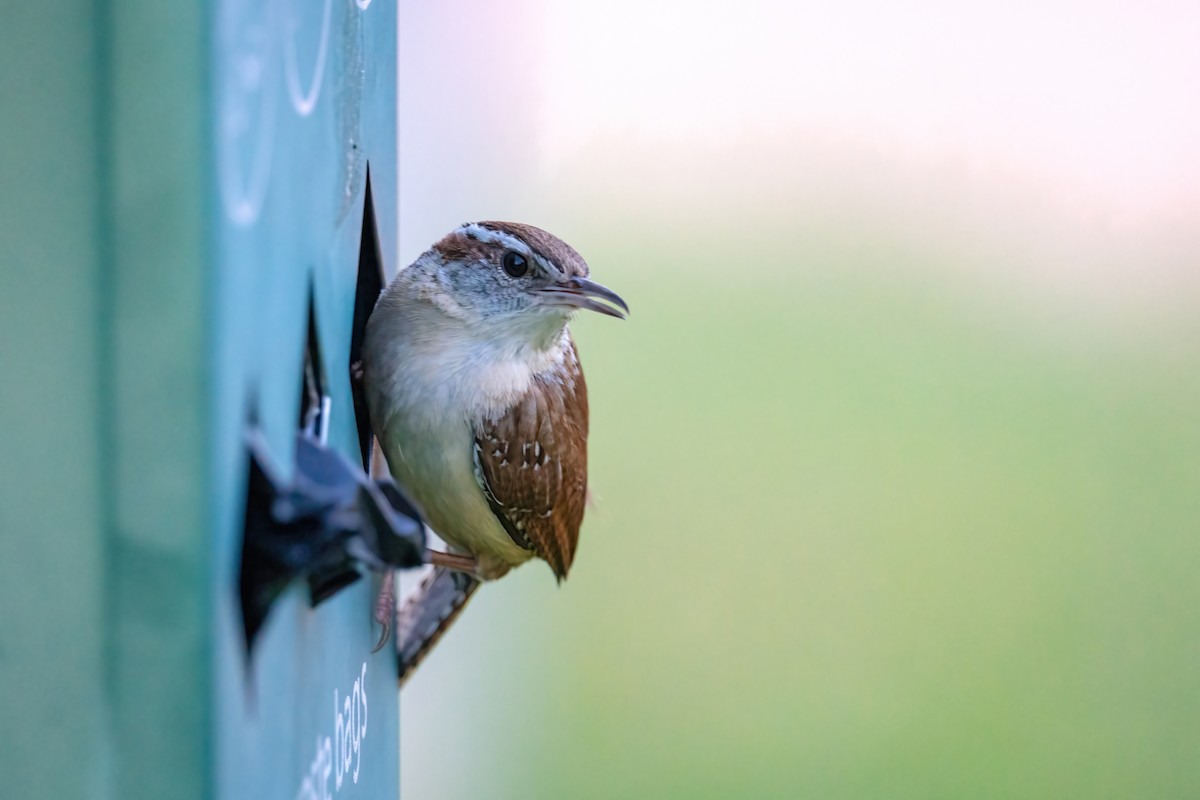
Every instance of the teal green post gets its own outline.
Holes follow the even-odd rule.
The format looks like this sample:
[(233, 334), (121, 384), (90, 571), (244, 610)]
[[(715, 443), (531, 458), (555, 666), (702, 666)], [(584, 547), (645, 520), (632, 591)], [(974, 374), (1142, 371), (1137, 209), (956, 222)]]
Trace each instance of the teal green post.
[(5, 421), (0, 458), (0, 607), (0, 769), (4, 796), (42, 798), (107, 797), (109, 763), (106, 676), (107, 613), (105, 432), (99, 422), (104, 417), (107, 272), (104, 250), (101, 87), (98, 8), (91, 4), (18, 4), (6, 5), (0, 27), (0, 371), (0, 416)]
[(353, 303), (364, 214), (374, 214), (384, 270), (396, 270), (396, 7), (385, 0), (162, 2), (115, 0), (111, 3), (13, 4), (0, 27), (0, 248), (0, 361), (5, 378), (0, 407), (7, 421), (0, 489), (0, 603), (0, 718), (7, 727), (0, 752), (6, 796), (33, 798), (256, 798), (395, 797), (398, 792), (398, 729), (394, 655), (372, 652), (372, 580), (362, 580), (313, 610), (299, 585), (273, 610), (249, 660), (242, 640), (237, 588), (247, 468), (242, 436), (251, 416), (265, 432), (276, 468), (290, 473), (311, 292), (326, 390), (331, 398), (328, 444), (358, 460), (348, 369)]

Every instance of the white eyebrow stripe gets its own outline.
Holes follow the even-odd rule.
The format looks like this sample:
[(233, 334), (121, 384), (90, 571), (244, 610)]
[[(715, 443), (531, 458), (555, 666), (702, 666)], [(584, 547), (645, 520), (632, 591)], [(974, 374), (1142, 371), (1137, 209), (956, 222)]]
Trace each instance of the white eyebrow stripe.
[(528, 245), (519, 238), (507, 233), (490, 229), (476, 223), (467, 223), (460, 227), (457, 232), (486, 243), (499, 244), (507, 249), (511, 249), (527, 256), (533, 255)]
[(543, 270), (552, 275), (565, 276), (566, 272), (553, 262), (533, 252), (529, 246), (520, 238), (504, 232), (491, 229), (477, 223), (465, 223), (456, 230), (456, 232), (486, 243), (499, 245), (505, 248), (519, 252), (543, 268)]

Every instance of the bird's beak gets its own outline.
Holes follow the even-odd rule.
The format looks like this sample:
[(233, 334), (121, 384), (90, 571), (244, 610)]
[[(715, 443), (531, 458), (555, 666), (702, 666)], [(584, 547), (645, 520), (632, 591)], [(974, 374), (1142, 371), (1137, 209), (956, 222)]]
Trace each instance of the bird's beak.
[(574, 309), (585, 309), (594, 311), (623, 320), (629, 312), (628, 306), (619, 295), (602, 285), (585, 278), (571, 277), (536, 291), (546, 304)]

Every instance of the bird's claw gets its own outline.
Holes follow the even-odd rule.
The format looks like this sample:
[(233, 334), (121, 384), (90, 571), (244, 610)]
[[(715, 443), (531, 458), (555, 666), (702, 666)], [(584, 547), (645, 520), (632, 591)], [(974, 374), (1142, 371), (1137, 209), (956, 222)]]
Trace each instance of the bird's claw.
[(375, 603), (374, 618), (382, 627), (381, 636), (371, 652), (375, 653), (382, 649), (390, 637), (392, 622), (396, 609), (394, 585), (395, 580), (394, 571), (388, 570), (384, 574), (380, 590)]
[(381, 623), (382, 628), (380, 637), (376, 644), (371, 651), (373, 654), (379, 652), (385, 645), (390, 638), (391, 628), (390, 624), (385, 623)]

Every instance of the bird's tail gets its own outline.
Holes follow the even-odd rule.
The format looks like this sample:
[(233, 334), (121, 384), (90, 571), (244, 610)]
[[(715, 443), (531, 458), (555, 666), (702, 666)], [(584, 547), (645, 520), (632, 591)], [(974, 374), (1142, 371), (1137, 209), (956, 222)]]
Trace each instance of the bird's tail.
[(398, 651), (398, 678), (401, 686), (457, 618), (478, 586), (479, 581), (464, 572), (435, 567), (432, 573), (424, 579), (418, 589), (396, 612), (396, 644)]

